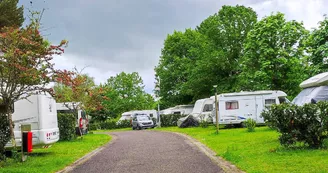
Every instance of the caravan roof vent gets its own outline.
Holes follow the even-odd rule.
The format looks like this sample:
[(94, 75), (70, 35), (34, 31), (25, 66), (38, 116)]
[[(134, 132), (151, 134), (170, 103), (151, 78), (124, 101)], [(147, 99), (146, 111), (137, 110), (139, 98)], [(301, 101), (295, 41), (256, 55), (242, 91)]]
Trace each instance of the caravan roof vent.
[(325, 73), (321, 73), (310, 78), (302, 82), (300, 85), (301, 88), (307, 88), (311, 87), (320, 86), (328, 85), (328, 72), (323, 72)]

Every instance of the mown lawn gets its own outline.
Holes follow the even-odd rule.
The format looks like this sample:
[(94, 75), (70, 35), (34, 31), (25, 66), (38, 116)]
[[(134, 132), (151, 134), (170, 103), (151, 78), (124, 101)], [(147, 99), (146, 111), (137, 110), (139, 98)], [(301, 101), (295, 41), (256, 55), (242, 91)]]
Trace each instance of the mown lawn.
[(78, 139), (73, 141), (67, 142), (58, 142), (54, 144), (51, 148), (45, 149), (34, 149), (28, 158), (26, 162), (23, 163), (15, 161), (14, 159), (9, 159), (5, 162), (0, 162), (0, 172), (9, 173), (41, 173), (55, 172), (60, 170), (64, 168), (93, 150), (105, 144), (111, 140), (111, 138), (109, 135), (101, 134), (88, 134), (81, 140)]
[[(156, 130), (178, 132), (186, 134), (198, 140), (206, 145), (213, 150), (220, 156), (234, 164), (242, 170), (251, 173), (270, 173), (268, 172), (277, 173), (275, 172), (283, 173), (287, 172), (290, 173), (294, 172), (299, 173), (303, 172), (320, 173), (328, 172), (328, 149), (321, 149), (317, 150), (301, 148), (295, 149), (287, 149), (280, 146), (278, 139), (279, 134), (275, 131), (272, 130), (267, 127), (258, 127), (255, 132), (247, 132), (246, 129), (238, 128), (240, 129), (224, 129), (220, 130), (219, 135), (215, 134), (215, 128), (211, 126), (207, 128), (186, 128), (184, 129), (175, 127), (167, 128), (161, 128)], [(328, 141), (326, 141), (326, 146), (327, 145)]]

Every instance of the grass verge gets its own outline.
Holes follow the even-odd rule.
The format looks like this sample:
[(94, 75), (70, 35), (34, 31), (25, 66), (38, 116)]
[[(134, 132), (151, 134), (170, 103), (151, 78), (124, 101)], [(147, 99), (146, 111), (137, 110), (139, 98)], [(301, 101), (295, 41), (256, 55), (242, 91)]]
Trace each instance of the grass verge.
[(272, 130), (267, 127), (260, 127), (255, 129), (255, 132), (247, 132), (247, 129), (224, 129), (220, 130), (219, 135), (215, 134), (215, 128), (211, 126), (207, 128), (179, 128), (175, 127), (155, 129), (155, 130), (177, 132), (186, 134), (198, 140), (216, 152), (220, 156), (229, 161), (241, 169), (249, 173), (264, 173), (277, 172), (281, 173), (288, 172), (295, 172), (299, 173), (303, 172), (320, 173), (328, 172), (328, 150), (324, 149), (314, 150), (306, 148), (288, 149), (281, 147), (278, 140), (279, 135), (276, 131)]
[(13, 159), (9, 159), (5, 162), (0, 162), (0, 172), (11, 173), (38, 173), (43, 172), (41, 173), (55, 172), (60, 170), (71, 164), (88, 153), (111, 140), (111, 138), (109, 135), (101, 134), (89, 134), (84, 136), (82, 140), (78, 139), (73, 141), (58, 142), (54, 144), (51, 148), (47, 149), (34, 149), (32, 153), (29, 156), (26, 162), (22, 163)]
[(107, 130), (94, 130), (90, 132), (111, 132), (124, 131), (128, 131), (132, 130), (132, 127), (130, 127), (128, 128), (115, 129)]

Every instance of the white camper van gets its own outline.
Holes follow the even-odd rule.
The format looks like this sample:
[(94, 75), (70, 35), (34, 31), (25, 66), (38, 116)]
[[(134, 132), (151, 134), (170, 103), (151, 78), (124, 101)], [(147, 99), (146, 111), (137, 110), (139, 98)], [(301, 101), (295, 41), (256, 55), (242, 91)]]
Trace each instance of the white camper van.
[(294, 104), (301, 106), (307, 103), (316, 103), (319, 101), (328, 101), (328, 72), (324, 72), (326, 73), (321, 73), (310, 78), (304, 81), (300, 84), (300, 87), (304, 89), (296, 96), (292, 102)]
[(200, 117), (202, 117), (209, 122), (211, 122), (213, 121), (212, 118), (213, 115), (212, 114), (214, 102), (214, 98), (204, 98), (206, 99), (201, 99), (196, 101), (194, 105), (194, 107), (191, 113), (192, 116), (199, 120), (202, 118)]
[(161, 111), (160, 112), (161, 115), (178, 114), (181, 115), (188, 115), (192, 113), (194, 106), (195, 105), (177, 105), (177, 106), (165, 109)]
[[(77, 110), (76, 124), (76, 128), (81, 127), (82, 127), (82, 131), (84, 134), (88, 132), (87, 131), (88, 118), (85, 111), (83, 110)], [(57, 103), (57, 112), (60, 113), (72, 113), (71, 110), (73, 108), (72, 103)], [(71, 109), (67, 108), (70, 107)]]
[[(46, 148), (53, 144), (59, 140), (59, 131), (57, 117), (56, 107), (56, 103), (54, 99), (49, 95), (43, 94), (38, 95), (33, 95), (24, 100), (20, 100), (14, 103), (14, 111), (12, 115), (13, 121), (15, 126), (14, 128), (14, 132), (16, 144), (17, 147), (21, 146), (22, 142), (22, 138), (20, 126), (22, 124), (31, 124), (31, 130), (33, 134), (32, 137), (32, 142), (33, 148)], [(6, 144), (6, 148), (12, 148), (12, 143), (10, 142)]]
[[(221, 94), (217, 96), (219, 107), (218, 111), (219, 119), (219, 124), (240, 124), (247, 119), (251, 118), (260, 124), (265, 122), (260, 113), (268, 106), (275, 104), (279, 104), (285, 102), (289, 102), (287, 98), (286, 99), (287, 94), (282, 91), (264, 90), (262, 91), (247, 92), (229, 93)], [(215, 105), (214, 103), (213, 118), (213, 122), (216, 123)], [(215, 96), (210, 97), (214, 100)]]

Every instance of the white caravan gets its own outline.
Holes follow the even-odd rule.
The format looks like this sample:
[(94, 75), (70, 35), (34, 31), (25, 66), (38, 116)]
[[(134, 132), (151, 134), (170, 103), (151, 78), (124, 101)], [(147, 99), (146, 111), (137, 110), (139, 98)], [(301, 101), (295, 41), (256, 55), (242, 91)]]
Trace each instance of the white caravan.
[[(219, 124), (240, 124), (247, 119), (251, 118), (260, 124), (264, 123), (264, 119), (261, 115), (262, 111), (267, 107), (273, 104), (279, 104), (285, 102), (289, 102), (287, 98), (286, 99), (287, 94), (282, 91), (265, 90), (261, 91), (247, 92), (229, 93), (221, 94), (217, 96), (219, 107), (218, 111), (219, 119)], [(217, 122), (216, 121), (215, 106), (214, 102), (213, 119), (213, 123)], [(215, 99), (215, 96), (212, 96), (213, 100)]]
[(132, 118), (139, 115), (144, 114), (145, 114), (151, 117), (152, 118), (156, 118), (157, 122), (159, 118), (159, 116), (156, 110), (134, 110), (136, 111), (131, 111), (132, 114), (131, 115)]
[[(79, 109), (77, 113), (76, 122), (76, 128), (78, 127), (82, 127), (82, 132), (84, 133), (88, 132), (87, 131), (88, 118), (85, 111)], [(72, 110), (70, 110), (73, 108), (72, 104), (74, 103), (57, 103), (57, 113), (72, 113)], [(70, 107), (71, 109), (69, 109)]]
[(194, 106), (195, 105), (177, 105), (177, 106), (165, 109), (161, 111), (160, 112), (161, 115), (178, 114), (181, 115), (188, 115), (192, 113)]
[[(46, 148), (55, 143), (59, 140), (59, 132), (55, 100), (48, 94), (41, 94), (35, 95), (30, 96), (26, 99), (18, 101), (14, 103), (14, 111), (12, 117), (15, 126), (14, 128), (14, 132), (16, 144), (17, 147), (20, 147), (22, 143), (21, 126), (21, 124), (30, 124), (31, 126), (32, 138), (32, 142), (33, 148)], [(12, 148), (12, 143), (9, 141), (5, 147), (9, 149)]]
[(307, 103), (316, 103), (319, 101), (328, 101), (328, 72), (324, 72), (326, 73), (321, 73), (310, 78), (304, 81), (300, 84), (300, 87), (304, 89), (296, 96), (292, 102), (294, 104), (301, 106)]
[(204, 99), (200, 99), (195, 102), (194, 107), (191, 113), (191, 115), (195, 118), (199, 120), (203, 119), (209, 121), (207, 122), (211, 122), (213, 121), (212, 118), (213, 115), (212, 114), (214, 102), (214, 99), (212, 98), (206, 98)]
[(121, 118), (117, 121), (127, 120), (131, 120), (132, 116), (132, 112), (124, 112), (121, 116)]

